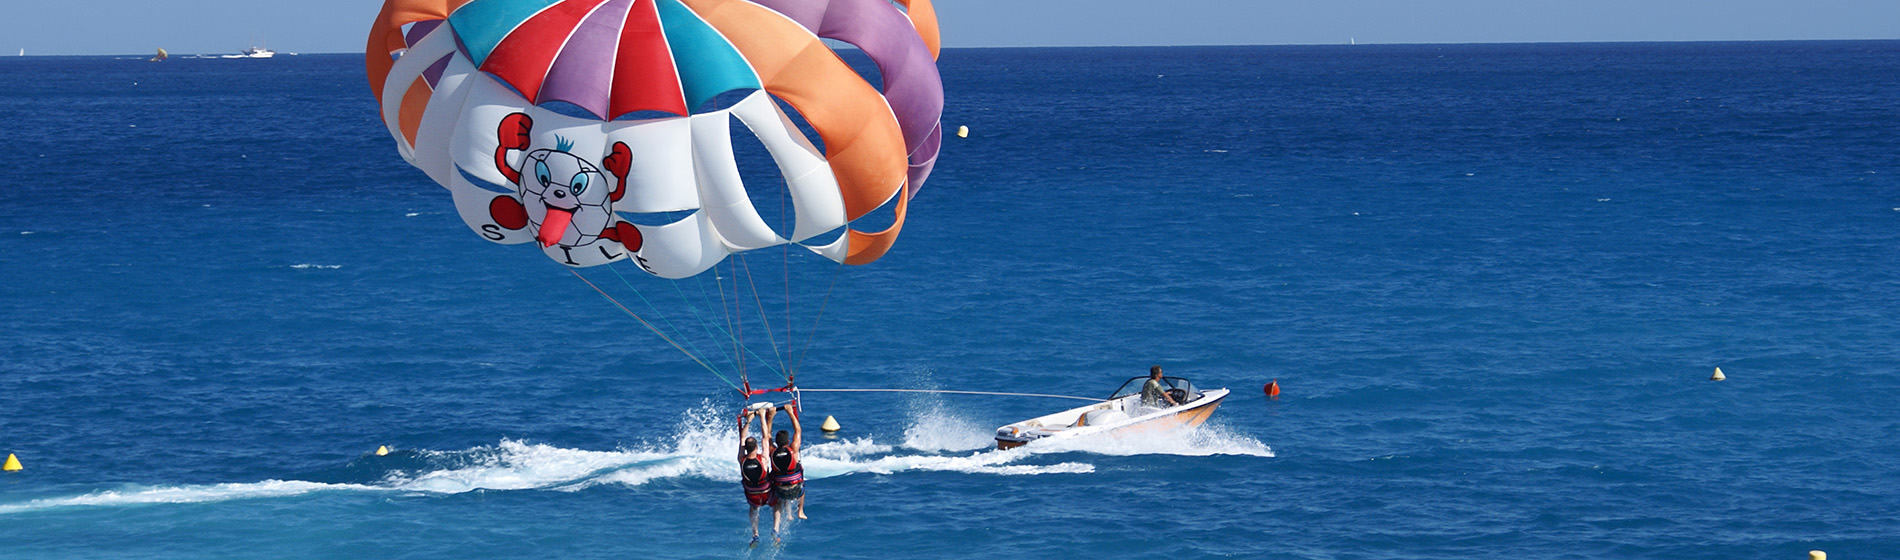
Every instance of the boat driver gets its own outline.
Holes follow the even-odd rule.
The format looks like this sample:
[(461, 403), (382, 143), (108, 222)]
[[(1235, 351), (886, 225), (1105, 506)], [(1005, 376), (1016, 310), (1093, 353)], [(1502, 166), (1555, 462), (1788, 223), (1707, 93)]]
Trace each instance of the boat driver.
[(1153, 365), (1150, 369), (1150, 377), (1143, 385), (1140, 399), (1143, 406), (1158, 408), (1165, 406), (1178, 406), (1180, 403), (1167, 393), (1166, 388), (1161, 381), (1163, 375), (1161, 366)]

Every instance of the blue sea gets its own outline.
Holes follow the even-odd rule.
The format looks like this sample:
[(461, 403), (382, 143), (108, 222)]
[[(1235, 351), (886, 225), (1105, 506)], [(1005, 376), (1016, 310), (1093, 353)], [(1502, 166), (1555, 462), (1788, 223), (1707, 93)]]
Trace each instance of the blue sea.
[[(580, 271), (615, 300), (699, 350), (703, 368), (532, 247), (492, 245), (460, 223), (447, 192), (403, 161), (379, 119), (358, 54), (247, 60), (123, 57), (0, 57), (0, 114), (8, 143), (0, 173), (0, 453), (17, 454), (25, 470), (0, 474), (0, 558), (912, 558), (1691, 559), (1896, 558), (1900, 543), (1900, 42), (1817, 42), (1007, 49), (947, 49), (940, 58), (947, 98), (943, 155), (888, 257), (849, 269), (770, 249), (681, 284), (645, 277), (629, 265)], [(752, 549), (733, 456), (740, 353), (754, 385), (772, 385), (793, 364), (801, 387), (1018, 392), (1101, 397), (1151, 366), (1233, 393), (1202, 429), (1165, 437), (993, 450), (994, 427), (1073, 406), (1070, 400), (929, 393), (805, 393), (807, 424), (834, 415), (842, 432), (807, 435), (808, 519)], [(738, 313), (739, 350), (705, 327)]]

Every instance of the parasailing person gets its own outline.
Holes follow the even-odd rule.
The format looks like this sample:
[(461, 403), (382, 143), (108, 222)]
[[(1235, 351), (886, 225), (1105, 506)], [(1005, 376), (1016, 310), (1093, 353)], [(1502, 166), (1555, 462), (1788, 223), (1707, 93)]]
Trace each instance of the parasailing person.
[(740, 417), (740, 435), (742, 439), (739, 461), (742, 487), (749, 507), (752, 541), (755, 545), (759, 537), (758, 527), (759, 507), (773, 507), (775, 540), (777, 536), (780, 507), (769, 478), (769, 462), (760, 446), (760, 438), (751, 437), (749, 425), (755, 415), (764, 420), (760, 425), (760, 437), (764, 436), (770, 425), (762, 411), (748, 411)]
[[(805, 498), (803, 486), (804, 474), (799, 454), (802, 443), (802, 427), (795, 403), (788, 403), (777, 408), (783, 410), (789, 415), (793, 430), (789, 432), (782, 430), (777, 431), (771, 453), (772, 472), (770, 476), (774, 495), (781, 509), (788, 507), (791, 501), (797, 501), (797, 519), (807, 519), (804, 512)], [(774, 409), (767, 408), (765, 414), (767, 427), (773, 426)], [(775, 516), (775, 533), (777, 529), (777, 516)]]

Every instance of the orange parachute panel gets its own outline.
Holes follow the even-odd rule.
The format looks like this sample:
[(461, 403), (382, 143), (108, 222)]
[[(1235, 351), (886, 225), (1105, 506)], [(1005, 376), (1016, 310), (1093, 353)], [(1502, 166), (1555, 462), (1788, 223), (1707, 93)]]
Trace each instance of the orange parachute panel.
[(383, 83), (394, 64), (390, 55), (407, 47), (403, 37), (403, 26), (416, 22), (446, 19), (453, 11), (473, 0), (387, 0), (372, 26), (366, 44), (366, 67), (370, 88), (377, 100), (381, 102)]
[(410, 148), (414, 147), (418, 131), (433, 90), (424, 77), (418, 77), (409, 87), (403, 96), (398, 117), (399, 126)]
[(894, 0), (905, 7), (908, 16), (931, 53), (933, 60), (939, 58), (941, 47), (941, 41), (939, 25), (932, 3), (928, 0)]
[(855, 219), (877, 208), (904, 186), (908, 165), (905, 145), (898, 123), (882, 96), (808, 30), (778, 13), (741, 0), (682, 0), (689, 7), (722, 33), (751, 64), (767, 91), (790, 104), (818, 131), (825, 145), (827, 158), (840, 186), (848, 219)]
[(893, 224), (882, 232), (866, 233), (848, 229), (846, 233), (850, 237), (847, 246), (848, 253), (844, 262), (848, 265), (860, 265), (867, 264), (881, 258), (894, 244), (902, 227), (906, 214), (908, 197), (896, 196), (895, 218)]

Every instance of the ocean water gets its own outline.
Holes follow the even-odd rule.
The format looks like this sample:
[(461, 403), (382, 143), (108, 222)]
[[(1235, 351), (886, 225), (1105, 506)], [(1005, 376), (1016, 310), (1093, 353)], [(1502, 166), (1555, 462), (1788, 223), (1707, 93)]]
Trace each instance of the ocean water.
[[(1101, 396), (1151, 365), (1233, 393), (1205, 428), (1161, 441), (1103, 441), (992, 451), (993, 427), (1069, 406), (1066, 400), (925, 394), (807, 393), (807, 414), (837, 416), (845, 431), (808, 441), (809, 519), (791, 526), (782, 544), (749, 548), (730, 423), (736, 392), (533, 249), (488, 244), (459, 222), (446, 192), (397, 157), (353, 54), (222, 60), (63, 57), (0, 58), (0, 115), (10, 143), (0, 186), (0, 450), (18, 455), (26, 470), (0, 475), (0, 555), (9, 558), (1439, 558), (1684, 559), (1893, 557), (1900, 552), (1900, 80), (1900, 42), (1728, 43), (945, 50), (942, 59), (950, 130), (936, 174), (914, 201), (897, 249), (876, 264), (842, 270), (787, 253), (758, 255), (689, 284), (663, 284), (623, 268), (585, 271), (608, 294), (683, 337), (721, 309), (771, 309), (741, 327), (754, 382), (795, 363), (803, 387), (942, 389)], [(709, 335), (693, 345), (723, 376), (737, 376), (736, 352)], [(1277, 378), (1285, 393), (1269, 401), (1260, 386)]]

